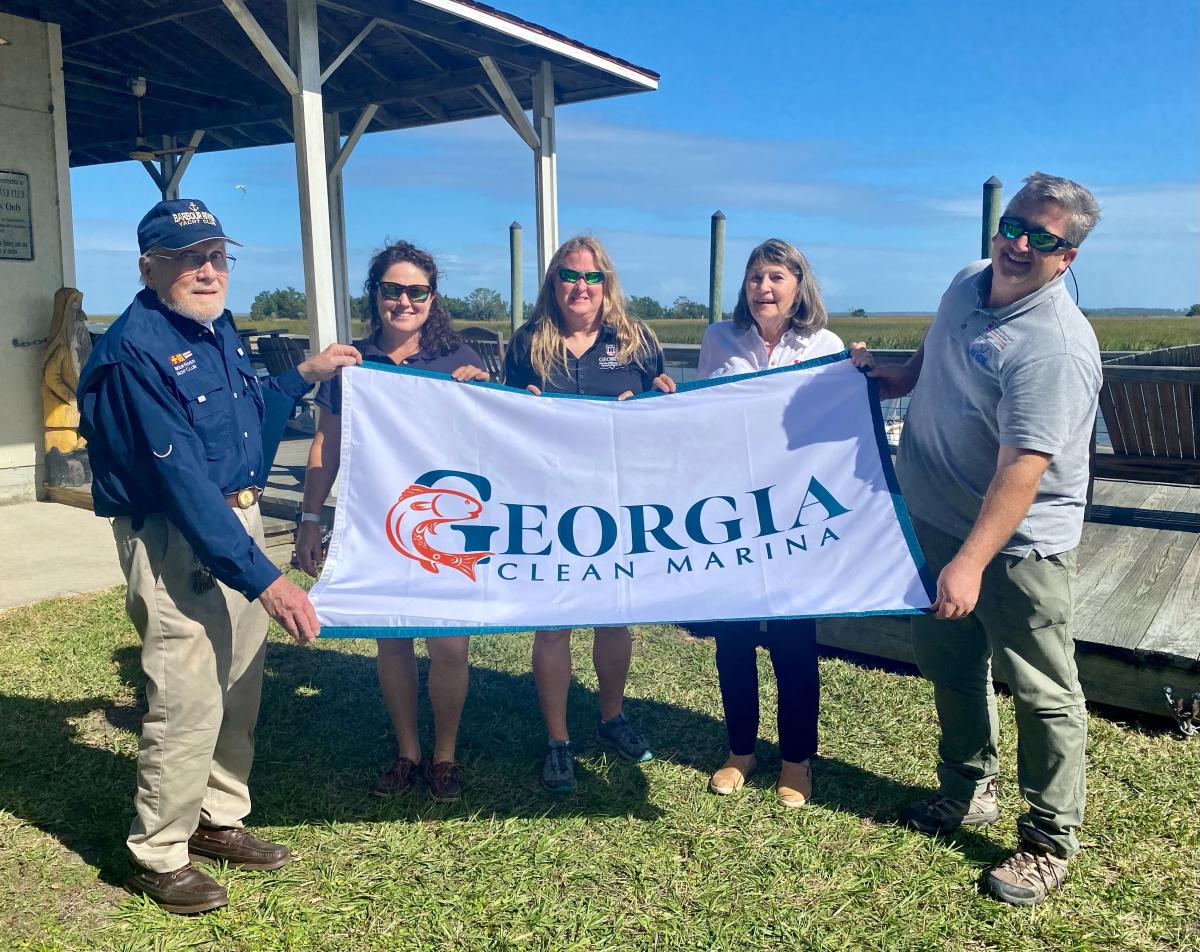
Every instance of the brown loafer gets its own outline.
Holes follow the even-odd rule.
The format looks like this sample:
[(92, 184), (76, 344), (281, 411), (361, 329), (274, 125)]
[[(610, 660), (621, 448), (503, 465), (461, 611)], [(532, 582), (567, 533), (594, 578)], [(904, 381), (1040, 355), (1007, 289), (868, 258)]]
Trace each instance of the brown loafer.
[(780, 776), (776, 786), (777, 798), (782, 805), (789, 807), (801, 807), (812, 800), (812, 776), (810, 760), (797, 763), (782, 760)]
[(189, 863), (177, 870), (166, 872), (158, 872), (142, 866), (130, 859), (131, 872), (125, 883), (126, 889), (133, 894), (146, 896), (168, 912), (182, 915), (203, 913), (228, 905), (228, 897), (225, 888)]
[(434, 801), (442, 803), (456, 802), (461, 798), (462, 790), (461, 778), (463, 770), (462, 765), (454, 762), (440, 762), (431, 764), (428, 770), (427, 780), (430, 792)]
[(262, 840), (240, 827), (211, 827), (199, 826), (188, 840), (188, 851), (195, 857), (223, 861), (231, 866), (249, 870), (275, 870), (285, 865), (293, 859), (287, 846)]
[(384, 797), (395, 796), (410, 788), (418, 777), (420, 764), (407, 758), (401, 757), (380, 776), (373, 791), (373, 796)]
[(756, 764), (754, 755), (740, 756), (730, 754), (724, 765), (711, 775), (708, 786), (711, 792), (720, 795), (728, 795), (744, 787), (747, 779), (754, 771)]

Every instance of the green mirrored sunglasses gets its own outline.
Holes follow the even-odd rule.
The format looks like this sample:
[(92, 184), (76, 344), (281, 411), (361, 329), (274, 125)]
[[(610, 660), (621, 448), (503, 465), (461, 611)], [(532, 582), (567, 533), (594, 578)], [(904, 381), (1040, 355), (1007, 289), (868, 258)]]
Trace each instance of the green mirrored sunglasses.
[(1014, 240), (1024, 234), (1028, 236), (1028, 243), (1033, 250), (1047, 254), (1064, 247), (1068, 248), (1073, 247), (1070, 242), (1047, 231), (1030, 229), (1021, 220), (1010, 217), (1002, 217), (999, 221), (999, 232), (1005, 239)]
[(581, 277), (587, 285), (596, 285), (602, 283), (605, 277), (604, 272), (600, 271), (590, 271), (582, 272), (561, 267), (558, 271), (558, 276), (563, 283), (570, 284), (575, 284)]

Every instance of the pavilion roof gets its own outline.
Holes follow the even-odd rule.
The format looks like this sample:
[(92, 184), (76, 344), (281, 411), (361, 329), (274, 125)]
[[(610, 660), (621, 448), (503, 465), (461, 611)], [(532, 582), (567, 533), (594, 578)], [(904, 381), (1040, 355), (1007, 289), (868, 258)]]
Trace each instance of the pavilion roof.
[[(71, 166), (127, 161), (137, 141), (137, 107), (130, 83), (135, 76), (146, 78), (141, 119), (146, 140), (155, 148), (166, 134), (186, 138), (197, 129), (204, 130), (200, 153), (293, 141), (291, 100), (286, 88), (221, 0), (0, 0), (0, 11), (61, 25)], [(532, 79), (544, 59), (553, 64), (556, 102), (565, 104), (657, 89), (659, 75), (548, 29), (470, 0), (319, 0), (318, 19), (322, 67), (325, 71), (363, 30), (372, 26), (353, 51), (324, 81), (324, 110), (338, 113), (343, 131), (352, 127), (368, 103), (380, 105), (366, 132), (423, 126), (497, 114), (496, 91), (479, 60), (491, 56), (524, 109), (532, 106)], [(246, 7), (286, 59), (288, 42), (287, 4), (282, 0), (245, 0)]]

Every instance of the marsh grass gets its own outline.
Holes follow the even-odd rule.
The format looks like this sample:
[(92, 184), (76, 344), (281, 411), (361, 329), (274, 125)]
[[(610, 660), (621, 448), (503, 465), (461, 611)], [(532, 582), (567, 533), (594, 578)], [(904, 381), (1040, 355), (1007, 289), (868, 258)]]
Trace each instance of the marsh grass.
[[(393, 751), (368, 641), (325, 641), (301, 650), (272, 631), (253, 779), (255, 829), (290, 845), (299, 859), (277, 874), (214, 870), (231, 894), (230, 908), (202, 917), (179, 919), (122, 892), (123, 838), (129, 823), (142, 689), (136, 638), (124, 616), (121, 589), (97, 596), (48, 602), (0, 615), (0, 949), (138, 950), (613, 949), (1076, 949), (1177, 950), (1200, 948), (1200, 822), (1194, 802), (1200, 778), (1200, 743), (1179, 741), (1162, 727), (1093, 716), (1089, 744), (1090, 802), (1082, 852), (1062, 893), (1035, 910), (1011, 910), (976, 894), (978, 874), (1014, 844), (1012, 817), (1019, 813), (1011, 700), (1002, 697), (1002, 824), (933, 841), (892, 825), (900, 806), (929, 792), (937, 741), (930, 691), (920, 678), (823, 658), (822, 750), (814, 805), (792, 812), (772, 802), (776, 767), (769, 663), (760, 658), (764, 700), (760, 773), (741, 794), (721, 799), (705, 792), (706, 775), (721, 761), (724, 740), (711, 647), (667, 626), (637, 628), (627, 709), (653, 740), (657, 759), (638, 768), (613, 758), (592, 745), (597, 707), (588, 636), (576, 633), (569, 725), (581, 749), (578, 794), (554, 798), (537, 783), (544, 738), (529, 668), (530, 636), (480, 637), (471, 644), (471, 689), (460, 738), (468, 792), (458, 805), (434, 806), (423, 789), (384, 802), (367, 795)], [(429, 748), (428, 707), (421, 714)]]

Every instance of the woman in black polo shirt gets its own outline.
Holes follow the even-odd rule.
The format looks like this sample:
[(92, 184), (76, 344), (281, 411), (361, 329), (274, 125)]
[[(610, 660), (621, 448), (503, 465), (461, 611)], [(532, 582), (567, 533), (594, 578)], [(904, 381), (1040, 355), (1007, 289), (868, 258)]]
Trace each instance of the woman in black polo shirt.
[[(587, 236), (570, 239), (552, 257), (530, 318), (514, 335), (505, 355), (504, 372), (506, 385), (537, 393), (561, 393), (624, 398), (652, 389), (674, 392), (675, 382), (663, 372), (663, 354), (650, 328), (627, 313), (625, 298), (607, 252), (596, 239)], [(549, 749), (543, 766), (542, 784), (553, 792), (570, 792), (575, 786), (573, 755), (566, 723), (567, 695), (571, 677), (570, 631), (537, 631), (533, 651), (533, 672), (548, 733)], [(628, 627), (599, 627), (594, 630), (593, 657), (598, 679), (601, 709), (598, 739), (635, 763), (651, 760), (653, 755), (640, 731), (623, 714), (623, 696), (632, 650), (632, 639)]]
[[(457, 335), (437, 294), (437, 267), (431, 255), (402, 240), (383, 249), (371, 261), (365, 288), (369, 303), (372, 335), (356, 345), (366, 361), (407, 366), (450, 374), (457, 381), (489, 379), (480, 356)], [(456, 737), (468, 686), (468, 635), (426, 639), (429, 658), (428, 688), (435, 718), (435, 746), (426, 774), (432, 797), (443, 802), (460, 798), (462, 767), (455, 762)], [(402, 792), (418, 778), (422, 757), (417, 728), (418, 676), (412, 638), (379, 639), (377, 665), (382, 691), (398, 742), (398, 759), (380, 778), (373, 792), (382, 797)], [(302, 515), (297, 534), (297, 556), (301, 568), (315, 578), (322, 557), (320, 511), (335, 481), (340, 461), (341, 417), (341, 381), (336, 377), (320, 386), (315, 401), (320, 409), (319, 421), (310, 452), (305, 482)]]

